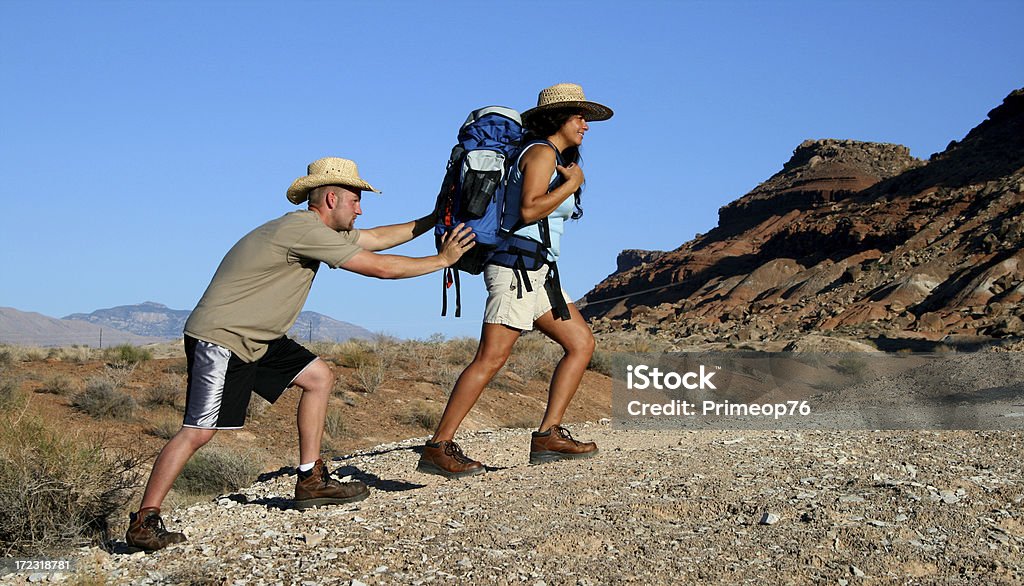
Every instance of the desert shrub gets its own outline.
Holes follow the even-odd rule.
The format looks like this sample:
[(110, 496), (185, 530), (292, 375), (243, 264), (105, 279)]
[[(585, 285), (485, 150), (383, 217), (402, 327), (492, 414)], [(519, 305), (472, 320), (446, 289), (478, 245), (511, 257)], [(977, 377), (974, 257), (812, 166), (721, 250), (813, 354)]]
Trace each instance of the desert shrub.
[(94, 543), (107, 538), (108, 519), (122, 508), (133, 496), (144, 470), (144, 459), (137, 453), (113, 450), (103, 446), (102, 439), (80, 437), (65, 430), (50, 430), (34, 419), (6, 419), (0, 425), (0, 549), (5, 553), (40, 554)]
[(10, 366), (15, 360), (15, 353), (11, 348), (7, 347), (0, 347), (0, 368), (5, 368)]
[(433, 431), (437, 426), (440, 421), (443, 410), (440, 406), (425, 400), (415, 400), (410, 403), (408, 407), (402, 415), (401, 421), (408, 424), (417, 425), (429, 431)]
[(106, 419), (125, 420), (133, 417), (137, 408), (137, 402), (129, 395), (116, 389), (110, 381), (101, 379), (92, 379), (86, 383), (85, 389), (74, 397), (72, 403), (73, 407), (98, 419)]
[(186, 493), (210, 495), (233, 491), (251, 484), (261, 472), (261, 463), (254, 452), (240, 453), (216, 447), (209, 447), (198, 450), (185, 466), (181, 474), (173, 485), (175, 489)]
[(833, 368), (833, 369), (842, 374), (854, 377), (859, 377), (864, 374), (867, 367), (867, 363), (854, 357), (842, 357), (837, 363)]
[(303, 343), (303, 344), (309, 351), (318, 356), (325, 359), (333, 356), (338, 352), (339, 344), (335, 342), (327, 341), (315, 341)]
[(115, 365), (135, 365), (152, 359), (152, 352), (147, 349), (134, 346), (127, 344), (123, 344), (106, 349), (104, 354), (106, 359), (110, 361)]
[(69, 395), (75, 391), (75, 382), (67, 375), (61, 374), (57, 374), (46, 379), (40, 389), (40, 392), (49, 393), (60, 395)]
[(537, 337), (522, 338), (513, 349), (513, 353), (508, 363), (508, 369), (525, 380), (545, 379), (560, 358), (555, 354), (554, 346)]
[(49, 354), (48, 350), (37, 347), (28, 347), (22, 350), (22, 360), (32, 362), (45, 360)]
[(63, 361), (79, 364), (87, 362), (92, 359), (92, 350), (86, 346), (76, 346), (59, 348), (56, 357)]
[(166, 364), (163, 370), (166, 374), (181, 375), (187, 375), (188, 371), (187, 360), (183, 359), (174, 360)]
[(369, 394), (373, 393), (383, 384), (387, 377), (388, 371), (388, 367), (379, 355), (374, 354), (366, 358), (365, 361), (358, 365), (353, 375), (354, 385), (356, 389)]
[(247, 408), (247, 415), (246, 419), (254, 421), (263, 415), (268, 410), (271, 405), (268, 401), (261, 396), (255, 393), (253, 393)]
[(103, 378), (110, 382), (116, 388), (122, 388), (127, 386), (134, 376), (138, 363), (129, 363), (119, 362), (121, 363), (105, 364)]
[(442, 388), (446, 393), (450, 394), (462, 372), (463, 367), (446, 363), (441, 363), (435, 367), (433, 379), (436, 384)]
[(338, 345), (334, 355), (338, 364), (349, 368), (355, 368), (365, 361), (370, 352), (369, 346), (366, 342), (356, 339), (352, 339)]
[(345, 423), (344, 416), (340, 408), (329, 408), (325, 420), (325, 431), (332, 437), (337, 438), (344, 434), (346, 428)]
[(613, 376), (613, 361), (610, 353), (598, 350), (595, 350), (588, 365), (587, 369), (610, 377)]
[(185, 391), (185, 384), (181, 377), (176, 375), (166, 375), (161, 382), (147, 389), (145, 393), (145, 403), (150, 406), (169, 406), (177, 409), (179, 405), (184, 403)]
[(467, 365), (472, 361), (475, 356), (477, 349), (479, 343), (477, 339), (468, 337), (455, 338), (446, 343), (447, 355), (446, 359), (450, 364)]
[(169, 440), (181, 429), (182, 423), (181, 418), (164, 417), (151, 424), (147, 430), (147, 433), (161, 439)]
[(523, 429), (536, 429), (539, 423), (539, 419), (537, 417), (533, 417), (523, 414), (509, 414), (508, 418), (502, 422), (501, 426), (506, 428)]
[(23, 391), (20, 378), (0, 374), (0, 410), (7, 410), (22, 406), (27, 398), (27, 394)]

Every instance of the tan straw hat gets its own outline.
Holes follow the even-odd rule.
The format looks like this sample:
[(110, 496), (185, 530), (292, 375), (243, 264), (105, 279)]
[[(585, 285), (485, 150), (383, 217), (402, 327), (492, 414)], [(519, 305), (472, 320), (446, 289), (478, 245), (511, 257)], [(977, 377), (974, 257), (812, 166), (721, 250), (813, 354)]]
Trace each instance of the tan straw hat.
[(356, 163), (348, 159), (333, 157), (325, 157), (308, 164), (307, 175), (296, 179), (288, 189), (287, 194), (288, 200), (295, 204), (300, 204), (308, 199), (308, 192), (312, 189), (326, 185), (336, 185), (345, 186), (365, 191), (381, 193), (360, 177)]
[(539, 93), (537, 106), (522, 113), (522, 117), (524, 121), (532, 115), (542, 111), (564, 108), (577, 108), (583, 111), (584, 117), (587, 121), (597, 121), (606, 120), (612, 117), (613, 111), (608, 107), (598, 103), (586, 100), (581, 86), (573, 83), (561, 83), (544, 89)]

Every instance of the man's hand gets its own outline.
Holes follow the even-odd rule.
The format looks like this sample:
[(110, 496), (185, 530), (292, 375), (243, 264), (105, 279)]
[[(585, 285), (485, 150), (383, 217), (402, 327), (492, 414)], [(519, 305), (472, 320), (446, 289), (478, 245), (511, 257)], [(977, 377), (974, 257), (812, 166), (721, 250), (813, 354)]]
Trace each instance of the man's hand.
[(448, 266), (455, 264), (464, 254), (467, 251), (475, 245), (475, 235), (470, 228), (461, 223), (452, 230), (446, 233), (442, 238), (442, 247), (438, 254)]
[(556, 164), (556, 170), (563, 178), (566, 184), (570, 184), (572, 192), (575, 192), (583, 183), (585, 179), (582, 168), (574, 163), (570, 163), (569, 165), (564, 167)]

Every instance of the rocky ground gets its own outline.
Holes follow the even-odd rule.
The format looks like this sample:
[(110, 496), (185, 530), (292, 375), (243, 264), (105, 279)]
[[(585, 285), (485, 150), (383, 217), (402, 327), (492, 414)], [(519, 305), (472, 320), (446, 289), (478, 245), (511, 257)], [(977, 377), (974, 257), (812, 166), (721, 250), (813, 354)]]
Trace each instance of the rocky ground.
[[(371, 497), (361, 503), (299, 512), (288, 507), (295, 480), (290, 468), (266, 475), (249, 489), (165, 514), (169, 527), (186, 532), (189, 542), (154, 554), (109, 554), (96, 547), (76, 552), (79, 571), (65, 580), (150, 584), (209, 583), (242, 584), (411, 584), (434, 583), (532, 584), (706, 583), (855, 584), (1018, 584), (1024, 582), (1024, 489), (1019, 432), (879, 432), (621, 431), (601, 422), (574, 426), (578, 437), (599, 441), (601, 453), (590, 460), (527, 466), (528, 430), (482, 430), (464, 438), (465, 451), (490, 466), (486, 475), (453, 481), (414, 472), (420, 439), (382, 445), (338, 459), (331, 465), (339, 474), (361, 479), (371, 485)], [(3, 581), (25, 582), (26, 576), (6, 576)]]

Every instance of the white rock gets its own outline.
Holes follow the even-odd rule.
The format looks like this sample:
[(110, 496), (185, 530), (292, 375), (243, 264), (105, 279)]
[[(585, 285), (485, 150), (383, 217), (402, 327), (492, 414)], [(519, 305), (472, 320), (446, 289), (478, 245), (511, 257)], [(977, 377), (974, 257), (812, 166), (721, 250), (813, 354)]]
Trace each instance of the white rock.
[(780, 520), (780, 516), (776, 514), (769, 512), (765, 512), (759, 522), (759, 524), (764, 525), (772, 525), (776, 523)]

